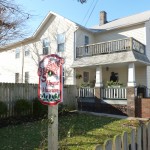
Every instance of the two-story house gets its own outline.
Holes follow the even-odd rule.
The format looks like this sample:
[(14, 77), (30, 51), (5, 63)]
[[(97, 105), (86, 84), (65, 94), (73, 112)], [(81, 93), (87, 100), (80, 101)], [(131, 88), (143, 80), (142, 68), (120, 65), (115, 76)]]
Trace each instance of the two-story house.
[[(65, 59), (63, 76), (64, 80), (64, 84), (76, 85), (83, 88), (84, 87), (89, 90), (80, 91), (80, 94), (93, 94), (90, 88), (95, 87), (99, 89), (103, 87), (103, 91), (97, 91), (101, 95), (103, 99), (119, 99), (126, 100), (127, 98), (126, 91), (128, 87), (132, 87), (139, 86), (146, 87), (145, 95), (150, 96), (150, 37), (150, 11), (148, 11), (108, 22), (107, 19), (107, 12), (101, 11), (99, 16), (100, 24), (93, 27), (87, 28), (65, 18), (55, 13), (51, 12), (48, 14), (34, 34), (30, 37), (23, 40), (0, 48), (0, 82), (33, 83), (38, 83), (38, 77), (37, 73), (39, 61), (45, 56), (49, 54), (57, 54)], [(121, 87), (115, 89), (107, 88), (109, 85), (120, 83)], [(109, 82), (112, 74), (117, 78), (114, 82)], [(128, 103), (122, 101), (123, 104)]]

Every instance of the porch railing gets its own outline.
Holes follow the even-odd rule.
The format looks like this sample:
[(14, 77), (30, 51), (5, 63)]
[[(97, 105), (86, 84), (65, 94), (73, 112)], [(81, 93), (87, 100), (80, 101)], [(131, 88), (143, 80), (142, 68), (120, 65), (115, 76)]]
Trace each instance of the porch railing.
[(78, 97), (94, 97), (95, 93), (95, 89), (93, 88), (79, 88), (78, 91)]
[[(118, 87), (120, 88), (103, 88), (101, 93), (101, 97), (104, 99), (127, 99), (126, 94), (126, 88), (122, 87)], [(93, 88), (79, 88), (78, 91), (78, 97), (85, 98), (90, 98), (94, 97), (95, 93), (95, 89)]]
[(126, 39), (122, 39), (110, 41), (98, 43), (82, 46), (76, 48), (76, 58), (84, 57), (87, 56), (91, 56), (105, 54), (117, 52), (120, 52), (130, 50), (134, 50), (140, 53), (145, 54), (145, 45), (141, 43), (133, 38), (124, 38)]
[(104, 99), (127, 99), (126, 92), (126, 88), (121, 88), (123, 87), (119, 88), (121, 87), (117, 88), (103, 88), (102, 91), (101, 95), (102, 93), (101, 97)]

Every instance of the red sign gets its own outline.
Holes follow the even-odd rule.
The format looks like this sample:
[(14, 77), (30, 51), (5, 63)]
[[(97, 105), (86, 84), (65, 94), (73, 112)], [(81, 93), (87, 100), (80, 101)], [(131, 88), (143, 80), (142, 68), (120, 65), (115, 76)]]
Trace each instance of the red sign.
[(40, 61), (38, 71), (39, 78), (38, 93), (38, 97), (41, 102), (41, 103), (52, 106), (58, 104), (56, 103), (62, 102), (63, 98), (62, 99), (63, 93), (62, 76), (62, 66), (64, 62), (64, 61), (62, 58), (55, 54), (51, 54), (43, 58), (44, 59)]

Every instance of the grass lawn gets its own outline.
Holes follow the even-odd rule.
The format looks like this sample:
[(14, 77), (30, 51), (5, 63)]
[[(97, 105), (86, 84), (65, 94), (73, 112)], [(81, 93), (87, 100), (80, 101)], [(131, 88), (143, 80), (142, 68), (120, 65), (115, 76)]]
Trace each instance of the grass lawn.
[[(113, 118), (96, 116), (83, 114), (73, 113), (74, 114), (69, 114), (64, 116), (60, 116), (59, 119), (59, 141), (60, 149), (63, 150), (92, 150), (94, 146), (98, 144), (102, 144), (106, 139), (115, 137), (113, 136), (119, 134), (120, 134), (124, 131), (130, 132), (131, 128), (127, 127), (126, 127), (122, 124), (129, 124), (132, 122), (131, 121)], [(47, 121), (46, 119), (44, 120), (38, 121), (30, 123), (20, 124), (22, 125), (11, 126), (0, 128), (0, 150), (46, 150), (47, 148)]]

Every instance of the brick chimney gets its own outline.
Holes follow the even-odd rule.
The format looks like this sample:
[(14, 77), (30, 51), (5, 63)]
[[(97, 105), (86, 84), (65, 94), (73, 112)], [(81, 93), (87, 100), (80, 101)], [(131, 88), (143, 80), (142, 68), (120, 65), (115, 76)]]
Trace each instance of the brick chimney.
[(100, 25), (102, 25), (106, 23), (107, 23), (107, 13), (104, 11), (100, 11)]

